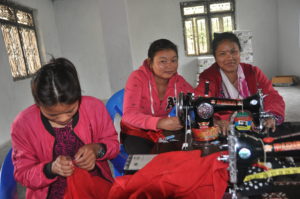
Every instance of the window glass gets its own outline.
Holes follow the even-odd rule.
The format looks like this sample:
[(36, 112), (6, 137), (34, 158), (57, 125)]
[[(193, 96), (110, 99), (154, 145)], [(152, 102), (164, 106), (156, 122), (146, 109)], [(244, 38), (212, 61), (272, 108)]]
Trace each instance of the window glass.
[(194, 6), (192, 7), (185, 7), (184, 10), (184, 15), (200, 14), (204, 13), (205, 12), (204, 7), (205, 6)]
[(36, 33), (32, 11), (27, 8), (20, 7), (14, 4), (8, 4), (0, 3), (0, 24), (3, 37), (6, 49), (13, 79), (16, 80), (25, 78), (29, 77), (37, 71), (41, 67), (41, 63), (40, 58)]
[(185, 41), (185, 47), (186, 55), (191, 56), (195, 56), (199, 55), (210, 54), (211, 52), (210, 44), (213, 38), (213, 33), (217, 32), (221, 32), (232, 31), (235, 29), (234, 16), (235, 18), (234, 7), (234, 0), (224, 0), (221, 2), (218, 0), (203, 0), (199, 1), (184, 2), (180, 3), (183, 25)]
[(216, 3), (210, 4), (210, 12), (215, 12), (226, 11), (230, 11), (231, 9), (231, 3), (229, 2), (225, 2), (227, 3)]
[(188, 55), (192, 55), (195, 54), (195, 44), (193, 30), (193, 24), (192, 20), (186, 20), (185, 23), (185, 29), (186, 33), (185, 31), (186, 41), (187, 51)]
[(32, 15), (29, 13), (18, 10), (17, 11), (16, 15), (17, 17), (17, 22), (21, 24), (32, 26), (33, 26), (33, 22)]
[(15, 21), (15, 16), (12, 8), (9, 7), (4, 5), (0, 5), (0, 19), (11, 21)]
[(208, 40), (206, 24), (206, 20), (204, 19), (198, 19), (197, 22), (198, 33), (198, 37), (199, 49), (200, 53), (207, 53), (208, 51)]

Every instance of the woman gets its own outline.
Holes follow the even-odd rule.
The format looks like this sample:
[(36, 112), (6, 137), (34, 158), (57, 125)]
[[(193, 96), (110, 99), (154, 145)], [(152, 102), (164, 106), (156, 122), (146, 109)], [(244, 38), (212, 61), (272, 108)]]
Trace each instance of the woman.
[(122, 130), (122, 138), (126, 151), (131, 154), (136, 153), (149, 153), (154, 143), (158, 140), (161, 135), (159, 132), (163, 130), (174, 131), (181, 129), (182, 127), (178, 117), (168, 117), (168, 115), (171, 110), (177, 96), (181, 92), (193, 92), (193, 88), (185, 81), (183, 77), (177, 74), (178, 62), (178, 56), (177, 45), (166, 39), (160, 39), (153, 42), (150, 46), (148, 52), (148, 58), (144, 61), (142, 66), (131, 74), (126, 84), (124, 97), (123, 112), (121, 124)]
[[(282, 97), (278, 93), (272, 86), (271, 82), (263, 73), (259, 68), (251, 65), (250, 64), (240, 63), (240, 58), (241, 46), (239, 40), (235, 34), (228, 32), (214, 34), (214, 39), (212, 43), (213, 54), (216, 61), (213, 65), (201, 73), (199, 78), (200, 80), (195, 92), (199, 95), (204, 96), (205, 81), (209, 81), (209, 96), (214, 97), (237, 99), (242, 99), (248, 97), (257, 93), (258, 89), (262, 89), (263, 94), (267, 96), (264, 99), (264, 110), (270, 113), (275, 117), (266, 118), (265, 123), (265, 128), (271, 128), (274, 133), (275, 129), (275, 126), (281, 124), (284, 120), (285, 104)], [(218, 114), (215, 118), (215, 122), (220, 128), (223, 134), (226, 134), (228, 130), (229, 118), (230, 114)]]
[(67, 177), (73, 175), (75, 169), (80, 169), (88, 172), (93, 176), (98, 176), (97, 181), (101, 185), (102, 189), (97, 191), (103, 192), (104, 199), (108, 193), (113, 180), (107, 160), (113, 158), (118, 154), (119, 146), (117, 135), (109, 115), (101, 101), (95, 98), (86, 96), (81, 96), (81, 88), (75, 67), (70, 61), (64, 58), (58, 58), (43, 66), (34, 76), (31, 83), (32, 94), (36, 103), (19, 113), (12, 125), (12, 140), (14, 172), (15, 179), (27, 188), (26, 193), (26, 198), (37, 198), (41, 199), (48, 198), (58, 199), (64, 197), (67, 185)]

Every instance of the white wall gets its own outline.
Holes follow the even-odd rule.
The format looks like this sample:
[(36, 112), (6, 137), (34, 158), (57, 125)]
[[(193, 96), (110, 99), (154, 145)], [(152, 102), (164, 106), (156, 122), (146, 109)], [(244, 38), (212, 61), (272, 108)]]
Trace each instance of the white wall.
[(147, 52), (150, 45), (153, 41), (161, 38), (165, 38), (170, 40), (178, 46), (179, 58), (179, 65), (178, 72), (185, 77), (190, 84), (194, 85), (196, 81), (197, 65), (196, 57), (187, 57), (184, 53), (184, 43), (180, 7), (180, 3), (182, 0), (127, 0), (129, 31), (132, 50), (133, 65), (136, 70), (147, 56)]
[[(270, 78), (273, 76), (278, 74), (278, 33), (277, 0), (240, 0), (236, 0), (236, 9), (237, 29), (242, 30), (249, 30), (253, 31), (253, 41), (254, 61), (254, 65), (260, 67), (266, 75)], [(287, 0), (283, 2), (290, 1)]]
[(132, 65), (128, 32), (126, 7), (123, 0), (112, 0), (108, 1), (104, 0), (58, 0), (54, 2), (56, 23), (63, 56), (71, 60), (77, 67), (84, 95), (91, 95), (103, 99), (107, 99), (116, 91), (124, 87), (125, 82), (132, 69)]
[(124, 88), (125, 83), (129, 75), (133, 69), (131, 53), (131, 48), (130, 44), (127, 17), (127, 8), (125, 0), (100, 0), (99, 3), (100, 13), (102, 24), (104, 47), (106, 53), (107, 63), (112, 94), (121, 89)]
[[(134, 68), (138, 67), (146, 57), (148, 48), (151, 42), (160, 38), (165, 38), (169, 39), (178, 45), (179, 53), (179, 73), (182, 74), (193, 86), (196, 80), (197, 66), (196, 57), (187, 57), (184, 53), (184, 46), (183, 31), (180, 10), (180, 4), (181, 0), (127, 0), (128, 8), (128, 15), (130, 38), (132, 49), (132, 53)], [(236, 0), (236, 7), (237, 29), (242, 30), (253, 30), (254, 65), (258, 65), (270, 78), (277, 73), (277, 57), (278, 53), (277, 48), (277, 42), (278, 38), (277, 31), (278, 27), (277, 18), (277, 0), (250, 0)]]
[[(0, 99), (0, 145), (4, 143), (10, 139), (10, 126), (17, 113), (28, 106), (33, 103), (33, 99), (31, 95), (30, 86), (30, 80), (28, 79), (16, 81), (13, 81), (11, 74), (5, 47), (2, 35), (0, 32), (0, 76), (1, 74), (0, 83), (0, 88), (1, 92)], [(53, 53), (55, 55), (60, 53), (59, 43), (57, 37), (56, 27), (54, 19), (54, 14), (52, 5), (51, 1), (47, 0), (17, 0), (15, 2), (25, 6), (33, 8), (38, 10), (36, 14), (36, 19), (38, 26), (38, 32), (41, 39), (42, 46), (42, 58), (43, 60), (47, 59), (46, 53), (49, 52)]]
[(279, 56), (279, 60), (278, 66), (280, 74), (285, 75), (295, 75), (300, 76), (300, 0), (290, 0), (286, 1), (278, 0), (278, 13), (279, 35), (278, 46)]
[(96, 0), (59, 0), (54, 2), (55, 16), (60, 44), (62, 51), (61, 56), (68, 58), (74, 63), (78, 71), (81, 84), (84, 95), (92, 95), (101, 98), (105, 98), (111, 94), (107, 65), (107, 60), (104, 48), (103, 33), (101, 22), (101, 18), (98, 5)]

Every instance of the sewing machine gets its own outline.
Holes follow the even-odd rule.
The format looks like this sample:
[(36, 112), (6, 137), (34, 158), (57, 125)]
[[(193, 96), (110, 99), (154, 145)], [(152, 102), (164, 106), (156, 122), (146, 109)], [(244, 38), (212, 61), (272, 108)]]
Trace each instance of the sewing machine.
[[(228, 150), (228, 155), (221, 155), (218, 159), (229, 163), (229, 167), (228, 169), (232, 186), (231, 192), (233, 199), (237, 198), (237, 193), (240, 185), (244, 178), (244, 173), (239, 171), (259, 161), (265, 161), (268, 153), (274, 155), (282, 153), (284, 151), (294, 151), (300, 149), (300, 141), (296, 141), (279, 143), (274, 143), (274, 138), (264, 138), (269, 134), (264, 132), (264, 128), (263, 124), (265, 119), (274, 116), (264, 111), (263, 102), (264, 96), (260, 89), (258, 93), (248, 98), (242, 100), (238, 99), (224, 99), (208, 97), (196, 97), (192, 94), (186, 94), (180, 93), (176, 105), (177, 116), (179, 117), (185, 128), (185, 140), (182, 146), (182, 150), (189, 150), (195, 148), (195, 145), (199, 144), (213, 145), (218, 139), (218, 127), (214, 125), (213, 118), (214, 114), (223, 111), (236, 111), (231, 115), (230, 124), (230, 130), (224, 143), (220, 143), (219, 146), (221, 150)], [(249, 121), (243, 121), (243, 117), (239, 120), (235, 120), (239, 114), (248, 111), (253, 120), (253, 125), (246, 123)], [(235, 128), (239, 125), (243, 126), (252, 126), (254, 129), (248, 129), (249, 133), (245, 133)], [(296, 134), (295, 136), (299, 136), (300, 133)]]
[[(228, 99), (208, 97), (195, 97), (192, 93), (186, 94), (180, 93), (178, 99), (176, 103), (176, 114), (184, 125), (186, 134), (185, 142), (182, 149), (187, 149), (191, 147), (192, 144), (197, 144), (197, 142), (203, 142), (212, 141), (217, 139), (219, 130), (217, 126), (214, 125), (213, 118), (214, 114), (219, 112), (230, 111), (239, 111), (239, 113), (248, 112), (253, 121), (255, 130), (258, 133), (262, 133), (263, 129), (264, 129), (263, 125), (264, 119), (269, 117), (273, 117), (272, 115), (264, 111), (263, 106), (263, 94), (260, 89), (257, 94), (242, 100), (238, 99)], [(251, 123), (247, 125), (247, 121), (238, 121), (239, 124), (251, 126)], [(237, 117), (232, 117), (232, 123), (234, 122), (233, 120)]]

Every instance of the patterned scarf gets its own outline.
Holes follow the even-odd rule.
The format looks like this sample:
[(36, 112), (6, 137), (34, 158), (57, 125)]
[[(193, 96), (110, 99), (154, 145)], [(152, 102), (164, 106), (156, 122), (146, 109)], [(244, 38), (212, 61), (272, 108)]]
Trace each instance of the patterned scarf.
[(244, 73), (241, 66), (239, 64), (237, 72), (238, 77), (237, 82), (237, 88), (230, 82), (227, 76), (221, 68), (220, 67), (220, 71), (222, 78), (222, 87), (224, 94), (225, 98), (236, 99), (243, 99), (250, 96), (250, 94), (245, 77)]

